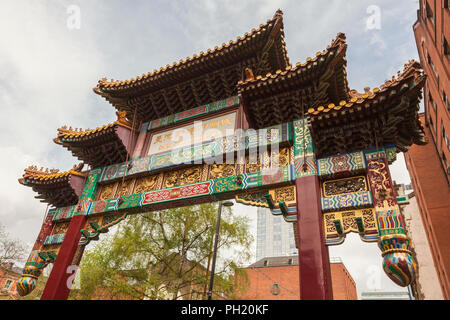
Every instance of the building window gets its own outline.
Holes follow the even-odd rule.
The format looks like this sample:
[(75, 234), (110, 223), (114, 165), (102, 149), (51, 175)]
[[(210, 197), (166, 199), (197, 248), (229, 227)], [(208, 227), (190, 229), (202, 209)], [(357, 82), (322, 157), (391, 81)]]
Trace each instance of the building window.
[(443, 8), (445, 9), (449, 9), (450, 7), (450, 1), (448, 0), (442, 0)]
[(444, 127), (442, 127), (443, 138), (446, 145), (449, 150), (450, 148), (449, 141)]
[(443, 88), (442, 91), (442, 97), (444, 104), (447, 108), (448, 109), (450, 109), (450, 101)]
[(442, 153), (442, 158), (444, 165), (447, 175), (450, 175), (450, 170), (448, 169), (450, 169), (445, 155), (443, 151)]
[(268, 260), (264, 260), (264, 265), (263, 263), (264, 267), (266, 267), (268, 266)]
[(270, 292), (274, 295), (279, 295), (280, 293), (280, 285), (276, 283), (274, 283), (270, 288)]
[(434, 103), (433, 98), (433, 97), (429, 91), (428, 94), (428, 100), (433, 107), (434, 109), (433, 101)]
[(434, 100), (430, 92), (429, 91), (428, 96), (429, 104), (432, 106), (435, 111), (436, 111), (436, 109), (435, 105)]
[(443, 48), (443, 52), (445, 56), (446, 55), (450, 60), (450, 47), (448, 42), (444, 35), (442, 36), (443, 38), (442, 44)]
[(426, 12), (427, 18), (429, 18), (434, 25), (435, 21), (434, 13), (427, 1), (426, 2)]
[(12, 281), (11, 280), (7, 280), (5, 284), (4, 289), (7, 290), (9, 289), (12, 283)]
[(276, 257), (277, 256), (281, 255), (282, 249), (281, 245), (274, 245), (273, 248), (273, 253)]
[(257, 258), (262, 257), (264, 252), (263, 248), (257, 248)]
[(428, 1), (425, 0), (426, 4), (426, 10), (427, 18), (429, 18), (432, 22), (434, 25), (435, 21), (435, 15), (433, 11), (433, 10), (428, 2)]
[(439, 82), (439, 77), (436, 69), (434, 64), (429, 55), (428, 53), (427, 56), (427, 61), (428, 63), (431, 67), (438, 82)]
[(430, 115), (429, 121), (432, 128), (432, 130), (436, 135), (436, 129), (431, 116)]
[(258, 211), (258, 219), (264, 220), (266, 219), (266, 215), (267, 215), (265, 211)]
[(448, 165), (446, 157), (444, 153), (444, 151), (442, 151), (441, 154), (442, 159), (446, 168), (448, 167)]

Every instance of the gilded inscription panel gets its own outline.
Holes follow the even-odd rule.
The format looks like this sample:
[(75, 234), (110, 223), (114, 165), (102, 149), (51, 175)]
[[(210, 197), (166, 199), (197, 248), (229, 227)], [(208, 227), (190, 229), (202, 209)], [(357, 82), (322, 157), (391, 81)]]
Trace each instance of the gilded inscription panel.
[(326, 197), (343, 194), (353, 193), (363, 191), (368, 191), (367, 187), (366, 178), (363, 176), (353, 177), (344, 179), (332, 180), (325, 181), (323, 184), (323, 195)]

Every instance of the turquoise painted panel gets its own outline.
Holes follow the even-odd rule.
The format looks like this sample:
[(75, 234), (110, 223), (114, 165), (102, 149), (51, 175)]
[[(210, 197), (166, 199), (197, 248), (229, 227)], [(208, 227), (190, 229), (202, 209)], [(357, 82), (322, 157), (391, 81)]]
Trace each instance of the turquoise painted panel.
[(102, 169), (102, 174), (99, 182), (110, 181), (135, 174), (169, 167), (187, 163), (204, 163), (204, 160), (214, 157), (221, 157), (227, 153), (242, 151), (252, 148), (258, 148), (270, 146), (272, 144), (285, 144), (290, 142), (292, 137), (290, 133), (292, 126), (288, 123), (261, 130), (254, 130), (250, 129), (230, 136), (196, 145), (158, 154), (134, 159), (124, 163), (111, 165)]
[(359, 174), (366, 171), (367, 167), (365, 157), (363, 151), (358, 152), (350, 153), (322, 158), (317, 160), (317, 165), (318, 173), (319, 177), (324, 178), (352, 175)]
[(321, 197), (321, 206), (323, 212), (331, 211), (335, 211), (354, 208), (358, 208), (372, 206), (373, 202), (372, 195), (370, 191), (366, 191), (362, 192), (359, 192), (347, 194), (337, 195), (329, 197)]
[(167, 116), (162, 118), (150, 121), (148, 125), (148, 130), (158, 129), (159, 128), (192, 118), (221, 110), (235, 106), (239, 104), (239, 100), (238, 96), (232, 96), (232, 97), (214, 102), (185, 111)]

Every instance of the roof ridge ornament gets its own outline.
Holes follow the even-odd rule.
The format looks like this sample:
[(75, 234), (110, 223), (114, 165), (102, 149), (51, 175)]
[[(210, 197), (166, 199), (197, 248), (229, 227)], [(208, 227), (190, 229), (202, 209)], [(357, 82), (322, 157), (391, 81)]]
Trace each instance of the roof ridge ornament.
[(279, 7), (275, 13), (273, 17), (273, 20), (278, 19), (283, 17), (283, 12)]
[[(330, 54), (334, 54), (334, 59), (344, 59), (345, 63), (345, 56), (347, 45), (345, 40), (347, 36), (343, 33), (339, 32), (336, 37), (336, 38), (331, 41), (331, 44), (327, 45), (327, 48), (321, 52), (317, 52), (314, 58), (307, 57), (305, 63), (298, 62), (293, 66), (289, 64), (282, 70), (278, 70), (272, 73), (270, 72), (265, 75), (259, 75), (255, 77), (247, 77), (247, 74), (238, 82), (238, 86), (245, 86), (250, 83), (256, 80), (261, 82), (265, 82), (267, 80), (274, 79), (279, 76), (284, 76), (289, 73), (293, 74), (299, 70), (299, 69), (306, 70), (312, 66), (325, 57)], [(334, 49), (338, 53), (332, 53)]]
[(336, 36), (336, 38), (331, 41), (331, 44), (330, 44), (325, 48), (329, 49), (334, 47), (339, 46), (345, 45), (346, 47), (346, 34), (342, 32), (339, 32)]
[(75, 164), (71, 170), (73, 171), (80, 172), (81, 172), (84, 166), (84, 162), (80, 162), (82, 163), (77, 164), (79, 165)]
[(255, 78), (253, 72), (251, 68), (248, 67), (244, 69), (244, 77), (243, 81), (245, 82), (255, 80)]
[(403, 70), (397, 72), (397, 76), (392, 76), (391, 80), (386, 80), (383, 85), (379, 86), (382, 91), (388, 87), (393, 86), (399, 83), (400, 81), (412, 76), (416, 78), (418, 78), (423, 74), (420, 63), (414, 60), (415, 59), (410, 59), (406, 64), (404, 64)]
[(80, 162), (82, 163), (76, 164), (69, 170), (65, 172), (60, 172), (60, 170), (58, 169), (54, 169), (44, 168), (43, 165), (40, 169), (35, 165), (31, 165), (24, 170), (23, 178), (37, 178), (40, 176), (45, 176), (60, 175), (60, 176), (71, 173), (76, 174), (80, 174), (84, 166), (84, 162)]
[(130, 128), (132, 127), (132, 123), (127, 119), (127, 112), (122, 110), (123, 111), (116, 111), (117, 119), (114, 123), (115, 124), (120, 125), (125, 127)]

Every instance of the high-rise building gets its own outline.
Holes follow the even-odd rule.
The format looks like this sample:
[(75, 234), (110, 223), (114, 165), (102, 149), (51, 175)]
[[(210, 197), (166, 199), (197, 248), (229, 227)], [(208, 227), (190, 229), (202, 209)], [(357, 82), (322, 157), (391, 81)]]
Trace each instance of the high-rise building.
[(449, 0), (420, 0), (420, 7), (417, 20), (413, 27), (416, 42), (422, 66), (427, 75), (427, 79), (424, 91), (424, 112), (421, 116), (421, 121), (429, 143), (424, 146), (413, 145), (405, 155), (406, 164), (410, 174), (418, 206), (430, 247), (432, 256), (444, 298), (450, 299), (450, 232), (450, 171), (449, 161), (450, 157), (450, 82), (449, 78), (450, 64), (450, 17)]
[(278, 216), (272, 215), (269, 209), (265, 208), (257, 208), (257, 231), (256, 254), (256, 260), (266, 257), (297, 255), (298, 251), (295, 244), (295, 240), (293, 228), (293, 224), (285, 221), (282, 216)]

